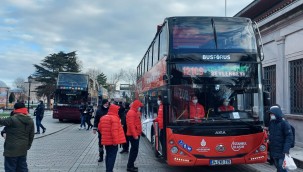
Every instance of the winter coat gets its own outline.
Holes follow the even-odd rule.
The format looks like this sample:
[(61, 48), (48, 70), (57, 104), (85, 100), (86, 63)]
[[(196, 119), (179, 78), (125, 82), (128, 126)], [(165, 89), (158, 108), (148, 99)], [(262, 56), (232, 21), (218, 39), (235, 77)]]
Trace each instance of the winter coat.
[(129, 136), (134, 136), (132, 137), (140, 136), (142, 132), (142, 128), (140, 116), (141, 114), (142, 113), (138, 112), (138, 108), (143, 106), (143, 105), (139, 100), (135, 100), (132, 104), (132, 105), (126, 116), (127, 130), (127, 131), (126, 135)]
[(121, 120), (121, 124), (124, 126), (126, 122), (126, 118), (125, 115), (126, 117), (125, 108), (121, 105), (120, 104), (120, 108), (118, 112), (119, 116)]
[(159, 129), (163, 129), (163, 104), (160, 104), (159, 107), (158, 111), (158, 115), (156, 119), (153, 121), (158, 122), (159, 128)]
[(102, 136), (101, 143), (103, 145), (115, 145), (119, 144), (126, 143), (126, 140), (122, 126), (120, 122), (120, 119), (118, 114), (119, 106), (111, 104), (110, 106), (107, 114), (101, 118), (99, 123), (98, 128)]
[[(34, 137), (34, 123), (32, 119), (32, 118), (27, 115), (19, 113), (15, 113), (13, 116), (5, 118), (0, 118), (0, 125), (2, 125), (6, 126), (5, 129), (6, 133), (6, 137), (4, 145), (4, 151), (3, 155), (6, 157), (11, 157), (26, 156), (28, 151), (31, 147)], [(27, 111), (25, 107), (23, 111)]]
[(281, 110), (278, 106), (274, 106), (270, 108), (270, 113), (274, 114), (276, 118), (275, 120), (271, 120), (269, 124), (269, 141), (270, 155), (274, 158), (284, 158), (285, 153), (289, 154), (289, 150), (290, 150), (293, 137), (292, 131), (289, 124), (282, 118), (283, 114)]
[(230, 105), (226, 106), (223, 105), (219, 107), (218, 110), (219, 112), (230, 111), (234, 111), (234, 107)]
[(88, 105), (87, 112), (88, 112), (87, 115), (92, 116), (92, 115), (94, 111), (94, 107), (92, 105)]
[(42, 104), (40, 103), (35, 110), (35, 112), (34, 112), (36, 116), (37, 117), (41, 119), (45, 116), (44, 115), (45, 107), (43, 103)]
[(94, 118), (94, 122), (93, 129), (96, 130), (98, 129), (98, 125), (101, 117), (102, 117), (108, 113), (108, 108), (105, 108), (102, 104), (102, 106), (97, 109), (99, 110), (97, 110)]
[[(197, 103), (195, 104), (191, 102), (190, 101), (189, 108), (190, 115), (189, 117), (190, 119), (194, 119), (195, 117), (198, 118), (204, 118), (205, 114), (204, 108), (201, 104)], [(186, 119), (187, 117), (188, 119), (188, 113), (187, 113), (184, 115)]]
[(88, 113), (88, 105), (86, 104), (82, 104), (81, 106), (80, 104), (79, 110), (81, 115), (87, 115)]

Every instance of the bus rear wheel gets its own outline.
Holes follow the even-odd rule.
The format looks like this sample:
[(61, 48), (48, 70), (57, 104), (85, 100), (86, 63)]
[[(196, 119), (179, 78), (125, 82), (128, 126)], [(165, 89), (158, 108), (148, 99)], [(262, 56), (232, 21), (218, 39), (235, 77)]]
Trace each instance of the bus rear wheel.
[(63, 122), (63, 119), (59, 119), (59, 122)]

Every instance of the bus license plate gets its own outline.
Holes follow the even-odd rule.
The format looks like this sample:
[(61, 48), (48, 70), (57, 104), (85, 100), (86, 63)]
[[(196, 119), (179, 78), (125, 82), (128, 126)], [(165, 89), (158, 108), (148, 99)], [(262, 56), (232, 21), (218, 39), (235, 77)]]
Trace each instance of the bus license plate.
[(231, 160), (229, 159), (226, 159), (222, 160), (210, 160), (210, 165), (231, 165)]

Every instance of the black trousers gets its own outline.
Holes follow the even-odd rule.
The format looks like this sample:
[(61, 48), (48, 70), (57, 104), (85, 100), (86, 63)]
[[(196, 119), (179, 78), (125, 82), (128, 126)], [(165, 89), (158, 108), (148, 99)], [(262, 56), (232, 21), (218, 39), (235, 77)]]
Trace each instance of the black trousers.
[(105, 162), (106, 166), (106, 172), (113, 172), (113, 170), (115, 162), (118, 149), (118, 148), (117, 144), (116, 146), (111, 145), (107, 145), (105, 146), (106, 152)]
[(91, 122), (91, 115), (86, 115), (85, 118), (85, 120), (88, 126), (88, 129), (93, 126)]
[[(98, 136), (98, 143), (99, 149), (99, 153), (102, 154), (103, 157), (104, 151), (104, 147), (101, 143), (102, 136), (100, 132), (98, 131), (97, 130)], [(101, 155), (100, 154), (100, 156), (101, 156)]]
[(26, 160), (26, 156), (20, 156), (18, 157), (5, 157), (4, 161), (5, 171), (6, 172), (28, 172), (28, 168)]
[(125, 128), (123, 125), (123, 128), (126, 140), (126, 143), (122, 144), (122, 146), (123, 150), (128, 151), (129, 151), (129, 141), (128, 136), (126, 136), (127, 129), (125, 125)]
[(138, 139), (134, 139), (132, 136), (128, 136), (129, 142), (130, 140), (131, 148), (129, 154), (129, 160), (128, 158), (127, 168), (133, 168), (134, 166), (134, 162), (135, 162), (138, 155), (139, 147), (139, 142), (140, 138), (138, 135)]

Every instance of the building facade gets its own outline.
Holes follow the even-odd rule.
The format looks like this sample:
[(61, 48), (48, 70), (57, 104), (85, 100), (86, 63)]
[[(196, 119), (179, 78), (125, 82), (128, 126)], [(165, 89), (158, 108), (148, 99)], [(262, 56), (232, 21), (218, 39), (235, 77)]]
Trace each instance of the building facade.
[[(296, 131), (300, 131), (303, 130), (302, 124), (303, 120), (303, 44), (300, 42), (303, 41), (303, 0), (272, 0), (268, 1), (260, 0), (254, 0), (254, 1), (234, 16), (239, 17), (246, 17), (250, 18), (258, 24), (261, 33), (263, 45), (264, 59), (262, 62), (265, 86), (265, 90), (269, 91), (271, 95), (271, 105), (279, 104), (287, 119), (296, 129)], [(303, 135), (301, 132), (296, 132), (296, 147), (297, 146), (303, 147)]]

